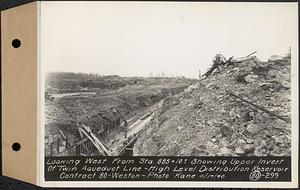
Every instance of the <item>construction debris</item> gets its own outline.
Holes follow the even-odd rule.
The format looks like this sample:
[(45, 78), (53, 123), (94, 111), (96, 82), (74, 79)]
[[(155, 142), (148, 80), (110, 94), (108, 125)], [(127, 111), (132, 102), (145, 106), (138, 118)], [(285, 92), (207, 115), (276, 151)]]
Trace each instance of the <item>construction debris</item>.
[[(193, 90), (186, 90), (182, 93), (164, 100), (161, 110), (158, 110), (150, 126), (140, 137), (137, 141), (134, 147), (134, 155), (149, 156), (173, 156), (188, 155), (201, 156), (203, 151), (209, 156), (291, 156), (291, 90), (290, 86), (291, 80), (291, 61), (289, 57), (274, 61), (263, 62), (254, 56), (256, 51), (244, 57), (238, 58), (232, 57), (227, 60), (222, 54), (218, 54), (215, 58), (212, 66), (203, 76), (199, 82), (193, 85)], [(196, 151), (201, 147), (205, 147), (202, 152)]]
[(201, 78), (206, 78), (211, 75), (214, 71), (214, 70), (219, 68), (219, 66), (226, 65), (233, 65), (235, 63), (239, 63), (243, 61), (247, 61), (248, 60), (253, 59), (255, 58), (254, 54), (258, 52), (256, 51), (255, 51), (244, 57), (241, 57), (236, 59), (235, 60), (233, 56), (228, 59), (228, 60), (220, 53), (215, 56), (213, 62), (213, 64), (208, 70)]

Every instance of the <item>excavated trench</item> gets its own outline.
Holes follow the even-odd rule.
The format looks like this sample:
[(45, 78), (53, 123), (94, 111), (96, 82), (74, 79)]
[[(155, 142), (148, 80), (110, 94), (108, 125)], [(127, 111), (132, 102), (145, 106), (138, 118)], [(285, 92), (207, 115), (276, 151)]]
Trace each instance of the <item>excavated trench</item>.
[(86, 117), (80, 121), (88, 126), (97, 134), (98, 134), (100, 139), (106, 140), (109, 134), (115, 131), (120, 129), (120, 127), (124, 126), (124, 120), (128, 119), (127, 117), (130, 112), (137, 111), (141, 111), (148, 107), (157, 103), (161, 100), (165, 98), (179, 93), (183, 91), (186, 87), (182, 87), (178, 88), (162, 89), (160, 94), (153, 94), (145, 96), (140, 96), (135, 98), (135, 101), (140, 109), (135, 111), (134, 108), (130, 107), (126, 102), (122, 102), (119, 106), (115, 107), (103, 112), (99, 112), (89, 117)]
[[(120, 97), (118, 104), (107, 109), (103, 110), (100, 102), (92, 111), (86, 111), (84, 115), (77, 113), (75, 114), (64, 106), (65, 111), (69, 112), (70, 117), (68, 121), (60, 122), (54, 122), (46, 123), (46, 130), (48, 134), (46, 138), (46, 155), (55, 155), (60, 156), (60, 149), (66, 151), (67, 149), (76, 145), (76, 143), (84, 138), (77, 130), (77, 125), (81, 125), (83, 124), (89, 127), (92, 133), (96, 135), (96, 137), (113, 148), (119, 143), (114, 143), (123, 137), (123, 133), (127, 130), (127, 126), (129, 126), (138, 120), (149, 111), (149, 107), (153, 106), (163, 99), (170, 96), (183, 92), (189, 85), (183, 85), (175, 88), (164, 88), (151, 94), (147, 94), (131, 97), (129, 101), (127, 97)], [(58, 138), (62, 135), (67, 137), (68, 141), (64, 143), (65, 138), (59, 142), (56, 142)], [(70, 103), (65, 100), (63, 101), (58, 99), (57, 101), (61, 101), (59, 105)], [(68, 155), (77, 155), (76, 151), (69, 151)], [(79, 101), (79, 105), (89, 101), (78, 100), (79, 98), (74, 101)], [(91, 149), (92, 152), (95, 149)], [(95, 100), (95, 105), (97, 101)]]

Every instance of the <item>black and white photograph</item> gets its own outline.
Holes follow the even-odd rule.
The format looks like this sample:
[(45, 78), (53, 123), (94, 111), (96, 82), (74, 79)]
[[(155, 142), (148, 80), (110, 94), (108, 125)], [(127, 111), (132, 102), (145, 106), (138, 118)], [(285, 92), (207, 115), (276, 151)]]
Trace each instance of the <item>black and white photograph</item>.
[[(297, 7), (295, 3), (283, 3), (175, 2), (85, 2), (41, 2), (40, 7), (40, 45), (41, 100), (41, 156), (43, 183), (48, 186), (85, 185), (89, 182), (90, 187), (109, 186), (117, 187), (121, 184), (127, 186), (151, 187), (163, 185), (167, 187), (198, 187), (211, 186), (208, 182), (215, 182), (212, 187), (227, 187), (222, 182), (245, 182), (242, 187), (268, 187), (268, 183), (258, 183), (264, 181), (283, 187), (294, 184), (297, 165), (298, 120), (297, 113), (297, 62), (298, 58), (297, 29)], [(240, 187), (238, 183), (231, 183), (229, 187)]]
[(28, 3), (14, 2), (9, 5), (0, 5), (1, 15), (1, 40), (2, 122), (1, 126), (2, 174), (8, 180), (0, 183), (0, 188), (12, 187), (21, 188), (21, 183), (12, 182), (9, 178), (41, 187), (94, 188), (270, 188), (299, 188), (299, 110), (298, 71), (299, 67), (298, 26), (298, 2), (237, 2), (129, 1), (32, 1)]
[[(46, 51), (42, 61), (45, 66), (45, 156), (52, 156), (185, 156), (291, 156), (291, 52), (292, 38), (288, 35), (292, 29), (289, 18), (295, 13), (289, 11), (279, 15), (273, 15), (281, 5), (267, 6), (229, 6), (223, 11), (221, 6), (204, 6), (198, 3), (92, 3), (72, 2), (72, 6), (66, 7), (66, 3), (49, 4), (46, 8), (44, 19), (56, 20), (42, 27), (42, 31), (48, 36), (41, 42)], [(87, 6), (78, 13), (80, 6)], [(64, 45), (57, 46), (62, 40)]]

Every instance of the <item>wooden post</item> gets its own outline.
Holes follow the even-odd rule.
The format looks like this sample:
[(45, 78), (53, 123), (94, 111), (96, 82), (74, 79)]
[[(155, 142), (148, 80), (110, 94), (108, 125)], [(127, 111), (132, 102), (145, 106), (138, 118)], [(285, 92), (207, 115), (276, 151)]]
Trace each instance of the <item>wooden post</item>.
[(53, 156), (53, 142), (51, 142), (50, 145), (50, 156)]
[(65, 148), (68, 149), (68, 137), (66, 137), (65, 142), (66, 140)]
[(91, 143), (92, 142), (88, 141), (87, 148), (88, 152), (92, 151), (91, 150)]
[(59, 154), (60, 148), (60, 138), (58, 138), (57, 141), (57, 154)]
[(75, 149), (76, 153), (75, 152), (76, 156), (79, 156), (80, 154), (80, 145), (77, 145), (76, 147), (76, 151)]

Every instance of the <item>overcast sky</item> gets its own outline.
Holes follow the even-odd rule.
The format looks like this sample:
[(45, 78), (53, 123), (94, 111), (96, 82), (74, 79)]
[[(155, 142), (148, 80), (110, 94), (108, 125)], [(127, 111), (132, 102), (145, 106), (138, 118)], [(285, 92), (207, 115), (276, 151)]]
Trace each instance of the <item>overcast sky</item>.
[(116, 74), (122, 76), (147, 76), (151, 73), (155, 75), (163, 72), (167, 75), (180, 75), (197, 78), (199, 69), (204, 73), (208, 66), (212, 64), (212, 59), (214, 55), (220, 52), (226, 57), (235, 56), (244, 56), (256, 50), (258, 51), (257, 56), (261, 59), (267, 59), (269, 55), (287, 53), (289, 47), (297, 42), (297, 3), (173, 3), (150, 3), (137, 2), (133, 3), (101, 2), (80, 2), (76, 1), (70, 2), (49, 2), (41, 2), (41, 59), (47, 71), (83, 72), (105, 74)]

